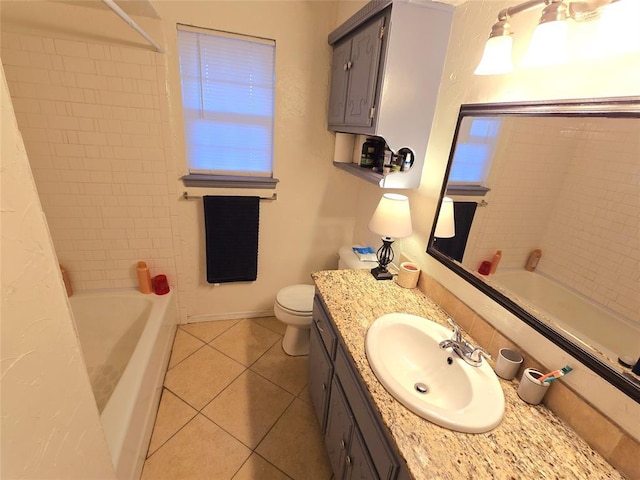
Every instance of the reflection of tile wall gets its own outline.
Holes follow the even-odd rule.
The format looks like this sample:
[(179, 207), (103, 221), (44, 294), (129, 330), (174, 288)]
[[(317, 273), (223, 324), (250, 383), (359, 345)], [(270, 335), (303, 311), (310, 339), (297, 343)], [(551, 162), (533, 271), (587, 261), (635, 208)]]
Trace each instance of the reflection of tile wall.
[[(602, 455), (608, 462), (628, 478), (640, 478), (640, 464), (636, 461), (640, 455), (640, 444), (561, 381), (553, 382), (553, 384), (542, 402), (570, 427), (596, 451)], [(550, 366), (544, 366), (533, 356), (514, 343), (434, 279), (422, 272), (419, 282), (419, 289), (437, 303), (483, 348), (496, 359), (500, 348), (511, 348), (520, 351), (525, 359), (516, 378), (520, 378), (524, 368), (534, 368), (545, 371), (550, 370)]]
[[(563, 120), (529, 118), (507, 123), (503, 127), (510, 139), (509, 146), (499, 144), (488, 184), (491, 189), (486, 198), (489, 205), (477, 209), (464, 263), (474, 269), (484, 260), (490, 260), (497, 249), (504, 251), (500, 268), (523, 268), (531, 249), (541, 248), (543, 253), (538, 269), (612, 310), (639, 322), (640, 300), (637, 293), (640, 287), (640, 189), (638, 185), (640, 150), (640, 135), (636, 120), (589, 119), (572, 128), (562, 125)], [(534, 129), (542, 132), (533, 139), (530, 133)]]
[(153, 273), (167, 273), (171, 281), (175, 280), (175, 264), (168, 202), (167, 169), (161, 129), (161, 97), (164, 93), (164, 56), (144, 49), (114, 46), (57, 38), (28, 35), (2, 31), (2, 59), (19, 126), (23, 136), (42, 203), (60, 262), (65, 264), (76, 290), (135, 286), (135, 261), (146, 260), (153, 269)]
[(562, 187), (542, 244), (548, 252), (541, 270), (618, 313), (640, 323), (640, 222), (640, 131), (637, 119), (594, 119), (585, 119), (579, 129), (562, 131), (564, 135), (575, 138), (577, 145), (570, 160), (567, 177)]

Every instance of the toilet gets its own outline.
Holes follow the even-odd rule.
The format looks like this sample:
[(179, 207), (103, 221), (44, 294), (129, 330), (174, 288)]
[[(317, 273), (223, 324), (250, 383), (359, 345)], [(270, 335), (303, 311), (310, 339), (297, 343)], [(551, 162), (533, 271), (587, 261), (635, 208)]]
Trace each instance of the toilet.
[(282, 347), (285, 353), (291, 356), (307, 355), (309, 352), (309, 337), (312, 318), (313, 303), (315, 288), (313, 285), (298, 284), (285, 287), (277, 292), (274, 307), (275, 317), (287, 325), (282, 342)]
[[(313, 304), (315, 289), (314, 285), (297, 284), (285, 287), (277, 292), (274, 307), (274, 311), (276, 318), (287, 325), (282, 342), (282, 348), (287, 355), (294, 356), (309, 355), (309, 337), (312, 320)], [(360, 262), (350, 247), (340, 247), (338, 269), (371, 269), (377, 265), (373, 262)]]

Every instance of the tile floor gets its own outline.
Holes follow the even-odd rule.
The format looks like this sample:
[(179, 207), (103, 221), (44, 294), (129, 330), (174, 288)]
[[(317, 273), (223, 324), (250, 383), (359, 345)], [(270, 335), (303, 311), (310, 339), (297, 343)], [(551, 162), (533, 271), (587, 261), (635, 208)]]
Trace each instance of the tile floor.
[(282, 350), (280, 342), (285, 328), (274, 316), (260, 319), (219, 321), (180, 325), (177, 330), (157, 417), (142, 475), (142, 480), (179, 479), (238, 480), (327, 480), (331, 478), (331, 471), (320, 430), (307, 389), (308, 357), (288, 357)]

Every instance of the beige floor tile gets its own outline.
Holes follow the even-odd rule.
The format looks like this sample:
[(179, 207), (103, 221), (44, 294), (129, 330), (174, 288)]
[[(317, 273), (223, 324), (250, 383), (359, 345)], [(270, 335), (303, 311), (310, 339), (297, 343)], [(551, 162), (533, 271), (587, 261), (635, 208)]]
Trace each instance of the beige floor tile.
[(236, 438), (252, 449), (260, 442), (293, 400), (294, 396), (260, 376), (247, 370), (202, 410), (202, 413)]
[(240, 320), (223, 320), (221, 321), (200, 322), (181, 325), (180, 328), (193, 335), (203, 341), (208, 343), (237, 323)]
[(317, 480), (328, 480), (332, 474), (328, 458), (325, 449), (321, 432), (312, 406), (306, 403), (296, 399), (287, 410), (259, 445), (255, 451), (271, 463), (294, 479)]
[(196, 415), (197, 411), (181, 400), (169, 391), (163, 388), (162, 397), (159, 406), (151, 439), (148, 451), (148, 456), (153, 453)]
[(205, 344), (205, 343), (179, 328), (178, 327), (174, 341), (168, 368), (171, 368), (183, 360)]
[(167, 372), (164, 385), (179, 397), (190, 405), (198, 410), (202, 409), (209, 401), (226, 387), (239, 375), (246, 369), (237, 362), (208, 346), (204, 346), (173, 368)]
[(262, 326), (271, 330), (281, 335), (284, 335), (286, 328), (286, 324), (280, 321), (274, 316), (270, 317), (264, 317), (256, 318), (253, 320)]
[(285, 354), (279, 342), (273, 346), (259, 359), (250, 367), (251, 370), (263, 376), (293, 394), (298, 395), (307, 383), (308, 373), (308, 356), (302, 356), (292, 357)]
[(172, 479), (181, 480), (185, 479), (222, 480), (230, 479), (235, 474), (250, 455), (251, 451), (208, 419), (201, 415), (197, 415), (194, 419), (154, 453), (145, 463), (142, 475), (142, 480), (168, 480)]
[(233, 478), (232, 480), (291, 480), (291, 478), (276, 468), (271, 464), (258, 455), (253, 453)]
[(280, 341), (281, 337), (272, 331), (259, 325), (252, 320), (242, 320), (212, 341), (210, 345), (214, 347), (218, 350), (246, 366), (249, 366), (264, 354), (271, 346)]
[(298, 396), (299, 399), (309, 404), (312, 404), (312, 399), (310, 395), (309, 389), (307, 384), (302, 391)]

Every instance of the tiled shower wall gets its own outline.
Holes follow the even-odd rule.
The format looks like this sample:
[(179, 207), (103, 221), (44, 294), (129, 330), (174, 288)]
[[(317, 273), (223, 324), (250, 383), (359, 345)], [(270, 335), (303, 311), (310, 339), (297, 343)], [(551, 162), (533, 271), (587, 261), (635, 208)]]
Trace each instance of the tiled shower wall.
[(128, 287), (136, 285), (135, 263), (144, 259), (152, 267), (152, 274), (165, 273), (173, 283), (176, 269), (169, 206), (167, 165), (165, 154), (162, 112), (165, 104), (165, 56), (147, 49), (118, 46), (3, 31), (1, 55), (20, 130), (24, 138), (28, 155), (59, 260), (70, 273), (73, 286), (78, 290)]
[[(489, 183), (491, 190), (487, 196), (488, 206), (477, 209), (464, 261), (472, 269), (476, 269), (482, 260), (490, 260), (497, 249), (504, 251), (499, 268), (523, 268), (531, 249), (541, 248), (543, 254), (538, 269), (619, 314), (639, 322), (640, 302), (637, 294), (640, 266), (640, 246), (638, 242), (640, 224), (638, 184), (640, 148), (637, 119), (613, 119), (591, 118), (568, 124), (562, 119), (519, 118), (517, 122), (504, 121), (503, 130), (510, 137), (509, 146), (499, 145)], [(533, 130), (541, 133), (532, 137)]]

